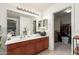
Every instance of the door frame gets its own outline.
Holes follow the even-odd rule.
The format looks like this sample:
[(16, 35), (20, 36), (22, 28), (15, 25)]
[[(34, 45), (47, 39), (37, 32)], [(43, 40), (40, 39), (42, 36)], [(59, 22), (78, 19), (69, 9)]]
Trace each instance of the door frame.
[[(71, 7), (71, 54), (73, 54), (73, 37), (75, 33), (75, 5), (74, 4), (70, 5), (72, 6), (66, 7), (64, 9), (57, 11), (53, 13), (53, 36), (54, 34), (54, 18), (55, 20), (54, 15), (59, 12), (68, 8)], [(54, 41), (53, 39), (53, 42), (55, 45)], [(53, 44), (54, 48), (56, 47), (54, 46)], [(53, 38), (54, 40), (54, 35)]]

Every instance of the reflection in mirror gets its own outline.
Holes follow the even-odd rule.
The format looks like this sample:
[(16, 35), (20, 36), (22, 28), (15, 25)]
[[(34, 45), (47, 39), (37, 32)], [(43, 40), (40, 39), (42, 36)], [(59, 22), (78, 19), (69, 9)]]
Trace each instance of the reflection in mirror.
[(39, 30), (41, 26), (42, 28), (42, 21), (41, 19), (38, 23), (38, 28)]
[(20, 24), (19, 19), (20, 21), (20, 17), (18, 13), (8, 10), (7, 11), (7, 36), (13, 36), (20, 35), (19, 32), (20, 28), (19, 30), (20, 27), (19, 22)]
[[(7, 13), (7, 35), (9, 39), (8, 40), (12, 38), (13, 35), (13, 38), (18, 36), (18, 37), (22, 38), (21, 37), (31, 36), (32, 34), (36, 35), (37, 31), (36, 27), (37, 29), (37, 26), (36, 19), (37, 21), (36, 17), (29, 15), (19, 13), (14, 11), (8, 10)], [(16, 37), (16, 39), (17, 39), (17, 38)]]
[(43, 20), (38, 21), (38, 29), (40, 30), (41, 28), (45, 28), (43, 29), (48, 30), (48, 20), (47, 19), (43, 19)]
[(45, 20), (43, 20), (43, 27), (45, 27)]
[(14, 36), (16, 35), (16, 21), (11, 19), (7, 19), (7, 26), (8, 24), (7, 29), (8, 34), (12, 34), (10, 35)]
[[(36, 17), (34, 16), (23, 14), (13, 11), (9, 10), (7, 12), (7, 36), (8, 40), (11, 40), (13, 38), (14, 39), (18, 39), (32, 36), (37, 36), (44, 35), (42, 36), (46, 35), (45, 29), (46, 31), (45, 27), (48, 26), (45, 24), (47, 24), (46, 20), (42, 21), (44, 20), (39, 20), (39, 22), (38, 22)], [(38, 31), (38, 27), (39, 29), (41, 31)], [(38, 33), (39, 35), (37, 35)], [(43, 23), (44, 23), (44, 24), (43, 25)], [(41, 33), (42, 34), (40, 34), (40, 33)]]
[(43, 21), (43, 28), (44, 26), (47, 31), (48, 28), (48, 21), (49, 20), (45, 19)]
[(33, 23), (33, 33), (36, 33), (36, 20), (34, 20)]

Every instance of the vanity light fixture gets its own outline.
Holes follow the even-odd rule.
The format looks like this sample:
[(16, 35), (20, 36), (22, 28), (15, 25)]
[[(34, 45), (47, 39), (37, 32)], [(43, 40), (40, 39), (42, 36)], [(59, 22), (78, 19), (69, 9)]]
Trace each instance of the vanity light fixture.
[(27, 12), (32, 14), (37, 15), (39, 16), (40, 15), (36, 13), (30, 10), (31, 9), (26, 9), (19, 6), (17, 6), (17, 9), (22, 11)]

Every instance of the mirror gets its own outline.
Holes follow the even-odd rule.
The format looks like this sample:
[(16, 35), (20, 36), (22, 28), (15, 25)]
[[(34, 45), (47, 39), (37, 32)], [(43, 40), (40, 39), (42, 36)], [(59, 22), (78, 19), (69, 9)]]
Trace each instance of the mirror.
[(16, 36), (16, 20), (11, 19), (7, 19), (7, 26), (8, 24), (7, 29), (8, 35), (11, 31), (12, 35), (12, 36)]
[(42, 21), (41, 19), (38, 23), (38, 28), (39, 30), (41, 26), (42, 28)]
[(20, 23), (19, 21), (20, 19), (20, 18), (19, 14), (10, 10), (7, 10), (7, 35), (9, 36), (13, 36), (20, 35), (20, 30), (19, 32), (20, 28), (20, 24), (19, 26)]
[(7, 12), (7, 36), (17, 36), (30, 35), (36, 33), (37, 29), (36, 30), (37, 26), (36, 27), (37, 24), (37, 20), (36, 22), (37, 19), (33, 16), (23, 14), (19, 13), (9, 10)]
[(46, 31), (48, 28), (48, 20), (46, 19), (42, 19), (44, 20), (39, 20), (38, 23), (38, 29), (44, 28)]
[(45, 19), (43, 21), (43, 28), (44, 26), (47, 31), (48, 28), (48, 21), (49, 20)]
[[(47, 32), (44, 30), (47, 30), (48, 24), (48, 23), (47, 19), (37, 21), (38, 19), (34, 16), (23, 14), (10, 10), (7, 10), (7, 35), (8, 37), (17, 36), (23, 36), (27, 35), (27, 36), (41, 32)], [(38, 31), (39, 28), (40, 31)]]
[(37, 23), (35, 19), (33, 22), (33, 32), (36, 33), (37, 32), (36, 25)]

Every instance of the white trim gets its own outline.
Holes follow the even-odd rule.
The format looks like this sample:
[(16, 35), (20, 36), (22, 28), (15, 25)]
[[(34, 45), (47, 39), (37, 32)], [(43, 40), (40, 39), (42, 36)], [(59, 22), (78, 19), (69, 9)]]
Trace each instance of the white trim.
[[(71, 7), (71, 9), (72, 11), (71, 11), (71, 54), (73, 54), (73, 35), (75, 31), (75, 28), (74, 27), (75, 27), (75, 22), (74, 22), (75, 20), (74, 20), (74, 13), (75, 13), (75, 10), (74, 9), (75, 7), (74, 7), (74, 4), (72, 4), (71, 6), (68, 6)], [(53, 13), (53, 17), (54, 17), (54, 14), (61, 11), (69, 7), (65, 7), (64, 9), (58, 11)], [(54, 20), (53, 20), (53, 27), (54, 27)], [(55, 29), (53, 28), (53, 30)], [(54, 36), (53, 39), (54, 39)], [(54, 18), (53, 18), (54, 19)], [(53, 31), (54, 32), (54, 31)], [(54, 34), (54, 33), (53, 33)], [(54, 42), (54, 41), (53, 41)]]

